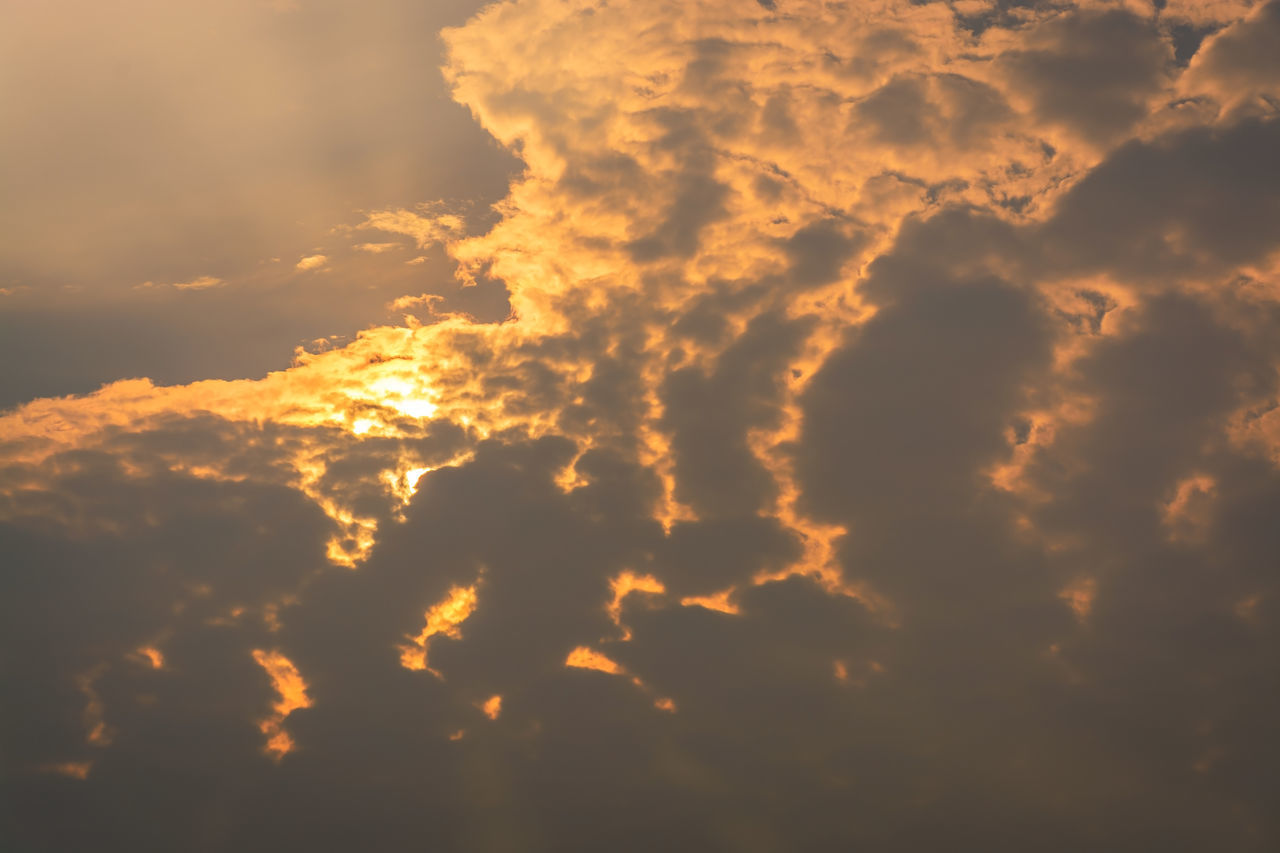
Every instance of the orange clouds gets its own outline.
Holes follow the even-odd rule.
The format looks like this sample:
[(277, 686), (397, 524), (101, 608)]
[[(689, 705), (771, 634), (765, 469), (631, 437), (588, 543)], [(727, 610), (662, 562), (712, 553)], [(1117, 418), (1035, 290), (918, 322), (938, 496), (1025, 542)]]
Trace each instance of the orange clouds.
[(565, 660), (564, 665), (571, 668), (588, 669), (611, 674), (620, 674), (624, 672), (621, 666), (603, 654), (599, 652), (584, 646), (580, 646), (572, 650)]
[(630, 633), (623, 623), (621, 617), (622, 606), (625, 598), (633, 592), (639, 592), (654, 595), (660, 595), (665, 593), (665, 586), (656, 578), (651, 575), (638, 575), (629, 571), (625, 571), (610, 581), (613, 597), (606, 608), (611, 620), (622, 630), (624, 640), (629, 638)]
[(272, 714), (260, 722), (260, 729), (267, 737), (265, 750), (278, 760), (294, 749), (294, 740), (283, 727), (284, 722), (293, 711), (311, 706), (311, 701), (307, 694), (307, 685), (292, 662), (278, 651), (269, 651), (254, 649), (253, 659), (266, 671), (279, 698), (272, 706)]
[[(553, 344), (581, 323), (639, 299), (648, 306), (626, 320), (645, 336), (641, 349), (647, 408), (636, 428), (645, 462), (663, 475), (665, 496), (655, 512), (665, 525), (697, 515), (681, 502), (658, 385), (669, 363), (707, 368), (765, 310), (812, 324), (801, 351), (777, 372), (788, 377), (775, 424), (753, 429), (751, 449), (779, 486), (774, 512), (807, 543), (797, 570), (836, 577), (832, 554), (843, 528), (805, 520), (783, 450), (799, 433), (798, 395), (847, 327), (874, 314), (853, 285), (859, 271), (908, 216), (954, 203), (979, 203), (1012, 220), (1047, 216), (1054, 196), (1100, 155), (1049, 135), (1000, 74), (1002, 56), (1056, 57), (1065, 24), (1053, 17), (1024, 30), (993, 29), (975, 36), (945, 7), (887, 3), (852, 13), (819, 3), (794, 3), (785, 16), (759, 5), (648, 6), (526, 2), (494, 5), (465, 27), (446, 32), (454, 93), (503, 144), (519, 148), (528, 168), (501, 206), (502, 220), (485, 235), (464, 239), (462, 219), (434, 205), (369, 213), (358, 228), (408, 236), (421, 248), (442, 243), (467, 277), (483, 271), (508, 283), (514, 321), (490, 326), (451, 316), (431, 326), (368, 329), (347, 347), (299, 355), (295, 367), (252, 382), (203, 382), (163, 390), (140, 380), (117, 383), (80, 400), (34, 401), (0, 420), (0, 432), (34, 462), (59, 447), (82, 446), (102, 431), (199, 413), (308, 428), (317, 441), (282, 463), (342, 529), (329, 548), (334, 563), (355, 565), (375, 542), (377, 522), (325, 490), (325, 447), (355, 439), (420, 435), (427, 420), (462, 425), (473, 440), (512, 429), (524, 434), (568, 433), (585, 449), (614, 427), (602, 421), (572, 425), (561, 415), (593, 372), (595, 353), (559, 354)], [(728, 336), (694, 341), (671, 334), (670, 319), (693, 312), (713, 284), (725, 292)], [(392, 499), (405, 500), (428, 460), (404, 457), (377, 474)], [(535, 400), (516, 388), (531, 357), (560, 384), (553, 396)], [(762, 300), (744, 297), (746, 282), (782, 274), (793, 282)], [(573, 64), (548, 64), (543, 57), (563, 55), (567, 38), (575, 43)], [(321, 269), (327, 255), (303, 256), (299, 269)], [(513, 49), (510, 32), (528, 32)], [(204, 476), (230, 476), (206, 466)]]
[(1085, 576), (1074, 580), (1067, 586), (1060, 591), (1059, 596), (1069, 607), (1079, 621), (1086, 621), (1091, 613), (1097, 593), (1097, 582), (1095, 578)]
[[(400, 664), (410, 670), (427, 670), (440, 677), (439, 673), (428, 665), (427, 658), (430, 639), (438, 634), (455, 639), (461, 637), (461, 625), (472, 613), (478, 604), (477, 585), (466, 587), (452, 587), (446, 597), (429, 609), (425, 614), (426, 625), (417, 636), (408, 638), (410, 642), (400, 647)], [(500, 696), (496, 707), (500, 708)]]
[(324, 268), (328, 262), (328, 257), (322, 254), (315, 254), (303, 257), (296, 263), (295, 268), (301, 271), (310, 271)]
[[(227, 774), (297, 786), (299, 802), (343, 802), (330, 818), (385, 840), (440, 815), (439, 843), (450, 849), (606, 849), (641, 814), (636, 843), (661, 847), (688, 825), (690, 845), (813, 850), (885, 846), (928, 850), (972, 832), (974, 850), (1035, 836), (1075, 849), (1108, 846), (1116, 813), (1144, 839), (1213, 838), (1261, 802), (1167, 772), (1213, 752), (1199, 775), (1248, 764), (1269, 720), (1258, 674), (1272, 670), (1272, 512), (1277, 498), (1274, 256), (1271, 77), (1228, 60), (1266, 41), (1273, 7), (1023, 6), (985, 3), (510, 0), (443, 34), (453, 95), (525, 167), (480, 230), (457, 202), (389, 203), (329, 232), (370, 264), (403, 248), (453, 263), (460, 287), (505, 287), (511, 316), (479, 323), (415, 280), (383, 303), (405, 319), (297, 350), (292, 364), (260, 378), (166, 386), (128, 378), (83, 396), (32, 400), (0, 415), (0, 532), (50, 630), (15, 619), (17, 641), (49, 649), (50, 705), (72, 686), (75, 742), (165, 761), (163, 714), (195, 716), (228, 745)], [(310, 280), (336, 278), (345, 254), (321, 244), (278, 253)], [(26, 765), (93, 783), (103, 770), (39, 742)], [(1181, 68), (1172, 20), (1225, 23)], [(216, 667), (228, 674), (227, 702), (208, 702), (201, 679)], [(68, 638), (79, 621), (96, 629), (84, 649)]]

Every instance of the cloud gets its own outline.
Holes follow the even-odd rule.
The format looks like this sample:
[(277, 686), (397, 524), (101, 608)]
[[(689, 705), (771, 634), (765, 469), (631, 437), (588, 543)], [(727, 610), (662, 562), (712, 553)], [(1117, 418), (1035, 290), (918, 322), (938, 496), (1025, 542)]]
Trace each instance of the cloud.
[[(85, 396), (33, 399), (0, 416), (0, 604), (11, 691), (3, 716), (14, 837), (36, 849), (399, 849), (429, 836), (442, 849), (1055, 850), (1270, 849), (1280, 832), (1273, 810), (1276, 594), (1278, 238), (1270, 66), (1227, 61), (1265, 43), (1273, 7), (875, 4), (511, 0), (443, 33), (452, 95), (525, 166), (487, 223), (441, 202), (371, 205), (339, 238), (374, 229), (439, 251), (455, 265), (458, 293), (502, 290), (505, 309), (479, 318), (402, 277), (377, 302), (431, 316), (366, 328), (348, 342), (295, 351), (293, 363), (256, 380), (117, 381)], [(406, 277), (418, 272), (354, 242), (313, 257), (317, 269), (356, 258)], [(1214, 27), (1180, 65), (1173, 26)]]
[(1008, 63), (1008, 76), (1015, 88), (1030, 97), (1033, 115), (1043, 121), (1060, 126), (1094, 143), (1105, 143), (1123, 135), (1151, 111), (1149, 103), (1160, 92), (1169, 58), (1169, 46), (1155, 27), (1155, 20), (1123, 9), (1093, 10), (1072, 10), (1036, 25), (1026, 37), (1026, 47), (1006, 52), (1002, 60)]
[(1208, 95), (1236, 108), (1248, 111), (1261, 107), (1266, 112), (1262, 104), (1274, 104), (1280, 72), (1274, 54), (1269, 48), (1280, 29), (1280, 5), (1274, 2), (1258, 3), (1245, 18), (1233, 22), (1208, 40), (1203, 50), (1197, 53), (1187, 74), (1189, 91), (1199, 95)]
[[(202, 276), (191, 280), (183, 282), (175, 282), (169, 285), (169, 286), (179, 290), (201, 290), (224, 285), (225, 281), (219, 278), (212, 276)], [(151, 282), (147, 282), (144, 286), (151, 286)]]
[(302, 257), (295, 266), (298, 270), (309, 271), (323, 268), (327, 265), (329, 258), (321, 253)]
[(420, 213), (403, 209), (378, 211), (368, 214), (363, 222), (357, 227), (361, 229), (377, 230), (412, 237), (418, 248), (425, 249), (439, 243), (445, 243), (460, 236), (466, 227), (462, 218), (452, 213), (433, 213), (430, 206), (424, 206)]

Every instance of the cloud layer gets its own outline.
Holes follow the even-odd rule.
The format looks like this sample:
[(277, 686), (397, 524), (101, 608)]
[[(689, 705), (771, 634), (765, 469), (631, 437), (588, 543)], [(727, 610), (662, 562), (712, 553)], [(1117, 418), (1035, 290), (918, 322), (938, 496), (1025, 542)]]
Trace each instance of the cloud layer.
[[(88, 396), (31, 400), (0, 417), (0, 618), (6, 679), (2, 831), (23, 849), (634, 850), (1268, 850), (1276, 844), (1277, 597), (1280, 317), (1278, 4), (1099, 4), (508, 0), (443, 33), (452, 95), (525, 167), (483, 230), (443, 204), (391, 205), (346, 228), (352, 257), (383, 258), (387, 239), (446, 251), (465, 290), (504, 287), (506, 320), (467, 315), (430, 292), (401, 291), (402, 325), (369, 327), (348, 344), (315, 346), (261, 381), (115, 382)], [(311, 249), (287, 259), (307, 276), (326, 276), (338, 253)]]

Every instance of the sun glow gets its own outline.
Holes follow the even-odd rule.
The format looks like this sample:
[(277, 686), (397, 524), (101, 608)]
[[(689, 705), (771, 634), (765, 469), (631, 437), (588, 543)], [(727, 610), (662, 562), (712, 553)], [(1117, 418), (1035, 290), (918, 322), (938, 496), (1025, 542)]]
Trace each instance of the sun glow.
[[(351, 490), (328, 478), (330, 466), (351, 443), (377, 439), (410, 440), (429, 436), (439, 420), (465, 429), (469, 444), (498, 429), (525, 428), (536, 435), (552, 427), (553, 418), (508, 415), (501, 402), (488, 401), (481, 386), (484, 378), (461, 352), (510, 347), (518, 340), (514, 325), (476, 324), (462, 318), (448, 318), (430, 326), (373, 328), (361, 333), (351, 345), (314, 352), (298, 351), (294, 366), (257, 380), (208, 380), (180, 386), (156, 386), (146, 379), (115, 382), (86, 397), (36, 400), (0, 417), (0, 441), (8, 442), (31, 474), (26, 483), (0, 484), (0, 496), (12, 488), (39, 489), (46, 474), (40, 466), (56, 454), (71, 448), (85, 449), (109, 441), (121, 431), (140, 433), (183, 416), (220, 418), (241, 435), (237, 440), (266, 445), (272, 455), (272, 472), (313, 500), (340, 528), (326, 549), (332, 563), (354, 569), (367, 557), (376, 538), (378, 521), (356, 506)], [(439, 458), (425, 458), (406, 449), (371, 476), (381, 483), (388, 500), (406, 504), (425, 472), (469, 458), (469, 448), (453, 447)], [(169, 450), (171, 468), (203, 480), (244, 481), (246, 474), (212, 458), (194, 463)], [(290, 431), (286, 441), (263, 433), (264, 425)], [(124, 469), (141, 478), (147, 470), (123, 461)]]
[(381, 478), (391, 493), (398, 499), (401, 504), (408, 504), (417, 491), (420, 480), (428, 473), (437, 469), (427, 466), (411, 468), (400, 473), (393, 470), (382, 471)]
[(439, 407), (432, 399), (426, 386), (398, 376), (387, 376), (375, 380), (365, 387), (366, 395), (404, 416), (417, 419), (430, 418), (438, 411)]

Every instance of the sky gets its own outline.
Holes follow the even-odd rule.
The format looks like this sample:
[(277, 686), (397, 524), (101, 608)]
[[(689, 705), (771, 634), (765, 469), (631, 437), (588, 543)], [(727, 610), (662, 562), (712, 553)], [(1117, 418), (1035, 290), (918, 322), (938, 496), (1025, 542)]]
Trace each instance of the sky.
[(0, 42), (0, 820), (0, 848), (16, 851), (846, 851), (1271, 851), (1280, 841), (1280, 63), (1280, 0), (431, 0), (8, 2)]

